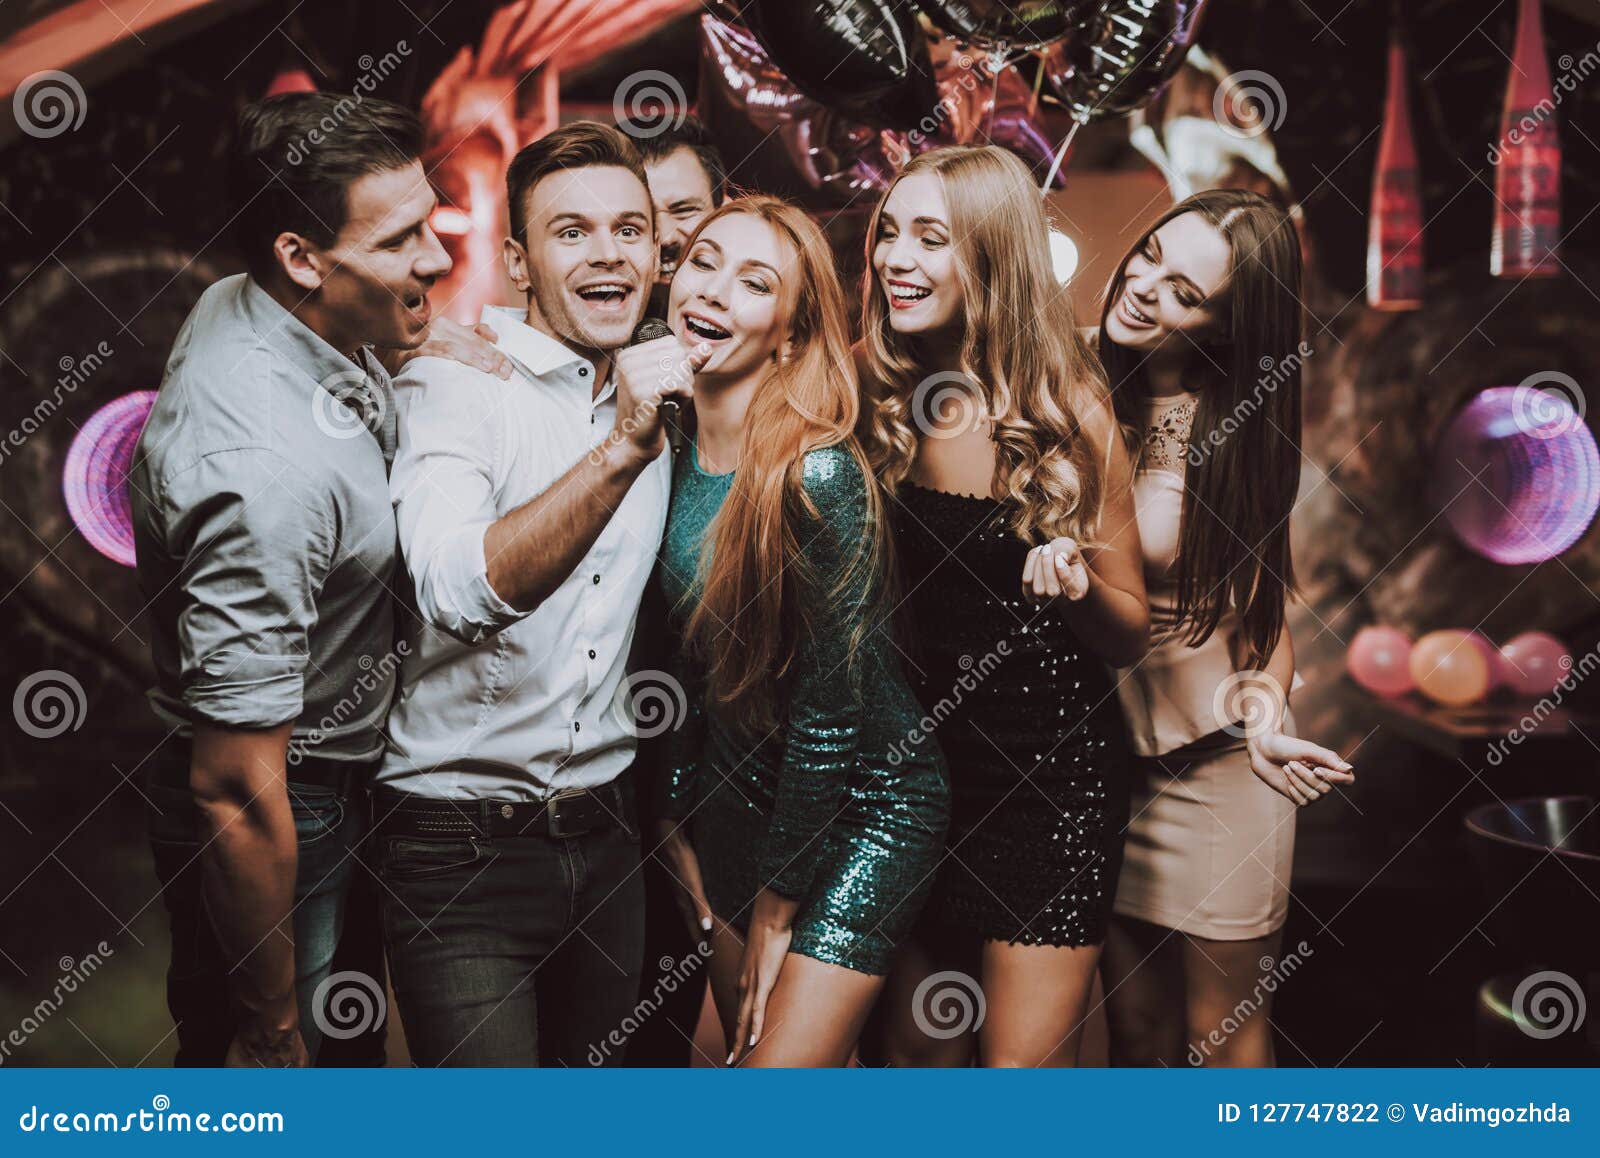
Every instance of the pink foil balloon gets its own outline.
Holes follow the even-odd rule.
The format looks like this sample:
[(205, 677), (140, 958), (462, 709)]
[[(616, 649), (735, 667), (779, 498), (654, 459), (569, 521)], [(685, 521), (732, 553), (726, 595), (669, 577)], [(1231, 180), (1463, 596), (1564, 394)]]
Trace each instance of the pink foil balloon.
[(1468, 632), (1456, 628), (1431, 632), (1419, 639), (1413, 647), (1410, 658), (1411, 674), (1421, 692), (1433, 701), (1450, 706), (1461, 706), (1476, 702), (1485, 696), (1490, 686), (1490, 665), (1483, 651)]
[(1572, 658), (1565, 644), (1557, 638), (1545, 632), (1532, 631), (1518, 635), (1503, 646), (1501, 652), (1508, 678), (1506, 683), (1516, 694), (1530, 698), (1537, 698), (1548, 694), (1566, 677), (1572, 666)]
[(1402, 695), (1415, 687), (1409, 665), (1412, 642), (1403, 632), (1388, 626), (1370, 625), (1361, 629), (1352, 640), (1347, 651), (1346, 664), (1350, 676), (1361, 686), (1377, 695), (1391, 697)]

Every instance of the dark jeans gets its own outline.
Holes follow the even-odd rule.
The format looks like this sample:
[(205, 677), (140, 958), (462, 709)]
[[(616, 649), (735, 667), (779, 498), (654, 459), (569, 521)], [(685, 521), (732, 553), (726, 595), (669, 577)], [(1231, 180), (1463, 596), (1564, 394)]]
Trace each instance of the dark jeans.
[[(701, 945), (709, 943), (709, 932), (692, 936), (676, 900), (677, 884), (662, 854), (653, 853), (645, 857), (642, 873), (646, 906), (644, 952), (645, 969), (641, 985), (641, 1016), (627, 1042), (626, 1065), (637, 1067), (689, 1067), (693, 1060), (695, 1032), (699, 1021), (709, 977), (709, 954), (701, 951)], [(647, 848), (654, 849), (659, 840), (652, 826), (643, 830)]]
[[(617, 1065), (638, 994), (643, 938), (643, 890), (637, 834), (615, 826), (561, 839), (547, 835), (432, 837), (388, 834), (380, 823), (375, 842), (384, 889), (382, 913), (395, 994), (413, 1061), (424, 1066)], [(393, 795), (378, 797), (380, 819), (393, 804)]]
[[(299, 846), (293, 916), (296, 980), (302, 1037), (314, 1064), (383, 1066), (385, 1059), (385, 970), (372, 874), (357, 863), (357, 850), (365, 827), (366, 793), (344, 798), (331, 789), (291, 782), (288, 787)], [(171, 927), (172, 949), (167, 979), (168, 1007), (176, 1026), (179, 1066), (218, 1066), (223, 1063), (240, 1017), (228, 991), (228, 966), (205, 908), (201, 885), (202, 820), (188, 789), (156, 781), (145, 788), (154, 807), (147, 809), (151, 847)], [(342, 976), (321, 995), (321, 1009), (314, 1008), (318, 987), (336, 971)]]

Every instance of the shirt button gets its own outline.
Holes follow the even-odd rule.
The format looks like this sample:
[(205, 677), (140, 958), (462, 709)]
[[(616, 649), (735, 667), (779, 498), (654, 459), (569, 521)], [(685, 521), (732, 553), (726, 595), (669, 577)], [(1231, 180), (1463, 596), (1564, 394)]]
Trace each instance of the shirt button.
[(587, 653), (589, 658), (592, 660), (596, 658), (598, 653), (593, 649), (589, 649)]
[(593, 584), (598, 585), (601, 581), (601, 576), (597, 573), (592, 576), (592, 580)]
[(578, 373), (580, 377), (587, 377), (589, 372), (588, 367), (579, 367)]
[(581, 722), (575, 721), (574, 724), (574, 729), (575, 733), (581, 731)]
[(503, 804), (500, 809), (500, 813), (502, 817), (509, 820), (514, 816), (514, 807), (510, 804)]

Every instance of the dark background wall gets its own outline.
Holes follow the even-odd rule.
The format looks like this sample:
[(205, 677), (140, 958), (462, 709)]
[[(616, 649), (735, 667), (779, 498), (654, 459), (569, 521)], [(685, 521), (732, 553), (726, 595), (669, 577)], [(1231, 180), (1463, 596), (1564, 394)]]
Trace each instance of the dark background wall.
[[(1564, 268), (1559, 279), (1513, 284), (1487, 276), (1493, 197), (1487, 150), (1496, 137), (1516, 7), (1510, 0), (1422, 0), (1401, 4), (1411, 50), (1413, 109), (1425, 186), (1429, 283), (1426, 309), (1394, 317), (1372, 314), (1361, 301), (1369, 197), (1382, 105), (1390, 0), (1213, 0), (1200, 40), (1232, 69), (1266, 71), (1283, 87), (1287, 108), (1273, 139), (1304, 210), (1313, 263), (1306, 486), (1296, 521), (1297, 561), (1309, 595), (1294, 624), (1311, 684), (1299, 709), (1307, 731), (1358, 752), (1358, 789), (1305, 815), (1297, 864), (1295, 929), (1317, 938), (1322, 982), (1285, 995), (1281, 1009), (1302, 1057), (1286, 1049), (1283, 1061), (1447, 1061), (1468, 1051), (1470, 993), (1488, 962), (1452, 948), (1484, 906), (1454, 860), (1460, 806), (1518, 786), (1488, 783), (1378, 721), (1337, 677), (1345, 641), (1374, 618), (1416, 629), (1480, 625), (1498, 639), (1532, 625), (1566, 632), (1576, 649), (1593, 645), (1600, 564), (1593, 532), (1562, 559), (1536, 567), (1503, 568), (1473, 556), (1447, 536), (1425, 498), (1436, 429), (1474, 390), (1558, 369), (1585, 386), (1599, 381), (1600, 71), (1562, 103)], [(140, 836), (142, 800), (129, 781), (145, 748), (145, 643), (132, 573), (101, 558), (71, 528), (60, 494), (60, 470), (73, 432), (107, 399), (158, 384), (170, 339), (201, 288), (239, 265), (227, 238), (218, 161), (231, 117), (284, 66), (306, 67), (325, 89), (349, 91), (364, 55), (382, 56), (404, 38), (411, 52), (377, 94), (413, 104), (461, 43), (477, 43), (489, 6), (472, 0), (363, 0), (329, 5), (233, 4), (226, 19), (100, 62), (83, 128), (50, 140), (15, 139), (0, 156), (0, 431), (15, 429), (74, 363), (105, 341), (114, 352), (0, 468), (0, 645), (11, 687), (32, 671), (65, 670), (84, 687), (87, 709), (76, 731), (35, 740), (0, 715), (0, 1009), (31, 1007), (63, 956), (80, 956), (104, 936), (119, 950), (115, 1001), (85, 999), (78, 1023), (40, 1034), (35, 1061), (161, 1060), (166, 1024), (158, 989), (164, 927)], [(643, 67), (669, 70), (692, 92), (697, 74), (693, 20), (681, 20), (563, 85), (566, 99), (607, 108), (619, 79)], [(1567, 1), (1545, 5), (1549, 59), (1600, 52), (1600, 7)], [(1578, 747), (1556, 782), (1593, 791), (1597, 753)], [(1402, 980), (1381, 993), (1351, 994), (1343, 981), (1370, 966)], [(1108, 165), (1134, 164), (1126, 150), (1103, 147)]]

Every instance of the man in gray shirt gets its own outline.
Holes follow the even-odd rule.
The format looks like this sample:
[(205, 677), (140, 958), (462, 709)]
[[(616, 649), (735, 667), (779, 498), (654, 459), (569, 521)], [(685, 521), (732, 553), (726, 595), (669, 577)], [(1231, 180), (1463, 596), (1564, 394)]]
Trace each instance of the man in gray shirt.
[[(330, 972), (364, 821), (363, 787), (382, 748), (381, 730), (402, 653), (395, 641), (396, 536), (386, 476), (395, 445), (390, 379), (371, 348), (419, 348), (430, 331), (429, 289), (452, 265), (428, 224), (436, 200), (419, 161), (423, 132), (414, 114), (388, 102), (303, 93), (269, 99), (245, 109), (228, 164), (234, 228), (250, 272), (223, 279), (205, 291), (177, 338), (130, 477), (139, 579), (150, 606), (157, 683), (150, 700), (170, 735), (149, 762), (153, 847), (174, 936), (168, 999), (177, 1026), (180, 1064), (300, 1065), (315, 1057), (332, 998), (317, 991)], [(370, 1002), (382, 1002), (381, 964), (374, 962)]]

